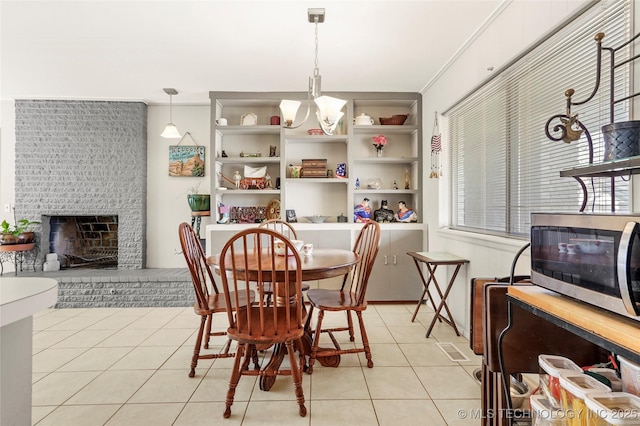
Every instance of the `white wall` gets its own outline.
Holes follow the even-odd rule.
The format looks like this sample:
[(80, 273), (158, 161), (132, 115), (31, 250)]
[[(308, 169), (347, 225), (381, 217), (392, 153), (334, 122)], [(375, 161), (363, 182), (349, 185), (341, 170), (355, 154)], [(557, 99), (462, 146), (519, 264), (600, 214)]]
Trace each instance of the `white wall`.
[[(179, 106), (173, 105), (173, 121), (183, 135), (188, 131), (199, 145), (205, 146), (205, 177), (169, 177), (168, 172), (169, 145), (178, 145), (179, 139), (166, 139), (159, 136), (169, 119), (169, 111), (167, 106), (148, 106), (148, 137), (147, 220), (147, 268), (165, 268), (186, 267), (183, 256), (179, 253), (180, 245), (178, 235), (178, 225), (182, 222), (190, 223), (191, 213), (187, 200), (187, 195), (191, 187), (200, 184), (199, 193), (209, 193), (212, 169), (210, 142), (210, 106)], [(187, 135), (180, 145), (196, 145), (193, 140)], [(204, 230), (210, 218), (202, 218), (201, 235), (205, 235)]]
[[(423, 91), (423, 105), (425, 133), (425, 145), (430, 143), (434, 111), (443, 112), (484, 80), (490, 77), (489, 67), (498, 70), (586, 3), (582, 1), (555, 0), (534, 2), (512, 1), (503, 8), (491, 23), (438, 79)], [(485, 236), (468, 232), (458, 232), (446, 229), (449, 220), (449, 184), (446, 174), (448, 138), (446, 118), (440, 117), (440, 129), (443, 139), (443, 157), (442, 162), (445, 167), (445, 177), (438, 179), (428, 179), (428, 169), (425, 174), (425, 218), (429, 231), (429, 251), (447, 251), (470, 260), (469, 264), (461, 270), (449, 296), (448, 301), (454, 319), (464, 334), (468, 336), (470, 295), (470, 280), (474, 277), (508, 276), (514, 256), (527, 241), (523, 240)], [(527, 250), (517, 263), (516, 274), (530, 275), (530, 261)], [(437, 279), (443, 285), (453, 271), (451, 267)], [(425, 165), (430, 164), (428, 151)]]
[(0, 104), (0, 221), (5, 220), (13, 223), (13, 214), (4, 211), (5, 204), (9, 203), (13, 205), (15, 197), (15, 192), (14, 188), (15, 184), (15, 109), (13, 101), (2, 101)]

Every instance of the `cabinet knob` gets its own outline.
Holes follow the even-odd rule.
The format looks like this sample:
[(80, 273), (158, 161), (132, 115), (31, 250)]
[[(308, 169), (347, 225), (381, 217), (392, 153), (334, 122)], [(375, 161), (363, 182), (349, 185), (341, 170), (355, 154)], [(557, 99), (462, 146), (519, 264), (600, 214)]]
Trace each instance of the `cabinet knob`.
[(384, 255), (384, 264), (386, 265), (388, 264), (388, 260), (387, 255)]
[(396, 265), (397, 265), (397, 255), (393, 255), (393, 264)]

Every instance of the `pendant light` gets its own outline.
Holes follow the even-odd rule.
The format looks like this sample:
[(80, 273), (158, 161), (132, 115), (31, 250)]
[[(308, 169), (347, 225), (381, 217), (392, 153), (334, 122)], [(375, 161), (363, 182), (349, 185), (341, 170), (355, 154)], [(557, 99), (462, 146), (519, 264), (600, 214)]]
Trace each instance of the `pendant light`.
[(172, 96), (178, 94), (177, 90), (173, 88), (163, 88), (164, 92), (170, 96), (170, 120), (161, 135), (161, 137), (168, 138), (180, 138), (182, 137), (177, 128), (173, 123), (172, 116)]
[(321, 77), (319, 73), (318, 60), (318, 23), (324, 22), (325, 13), (325, 9), (321, 8), (310, 8), (308, 11), (308, 21), (315, 24), (315, 59), (313, 76), (309, 77), (309, 84), (307, 104), (307, 110), (304, 119), (298, 124), (294, 124), (297, 112), (302, 102), (293, 100), (281, 100), (280, 107), (283, 116), (284, 126), (286, 128), (292, 129), (300, 127), (309, 117), (312, 99), (316, 105), (317, 109), (316, 115), (321, 128), (324, 133), (328, 135), (332, 135), (339, 121), (344, 114), (341, 110), (347, 102), (341, 99), (328, 96), (321, 96)]

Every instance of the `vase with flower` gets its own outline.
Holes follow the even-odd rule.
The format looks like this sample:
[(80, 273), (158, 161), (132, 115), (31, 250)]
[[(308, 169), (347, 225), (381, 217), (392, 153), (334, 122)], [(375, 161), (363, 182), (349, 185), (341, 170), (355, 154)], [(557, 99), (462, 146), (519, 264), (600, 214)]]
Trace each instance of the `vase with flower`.
[(384, 147), (387, 143), (387, 139), (385, 135), (381, 134), (380, 135), (374, 136), (372, 137), (373, 143), (373, 145), (376, 149), (376, 153), (377, 157), (381, 157), (383, 153), (383, 149)]

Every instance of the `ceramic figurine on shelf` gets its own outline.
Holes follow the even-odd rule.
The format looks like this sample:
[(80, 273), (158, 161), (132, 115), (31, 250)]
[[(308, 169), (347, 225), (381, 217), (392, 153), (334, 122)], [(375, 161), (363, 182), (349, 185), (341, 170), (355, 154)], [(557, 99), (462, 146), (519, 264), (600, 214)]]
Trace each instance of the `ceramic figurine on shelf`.
[(269, 189), (272, 189), (273, 187), (272, 179), (269, 173), (266, 173), (265, 178), (265, 187)]
[(380, 209), (374, 211), (374, 221), (380, 223), (384, 223), (393, 222), (394, 218), (394, 212), (388, 208), (388, 204), (387, 200), (382, 200)]
[(219, 203), (218, 207), (219, 213), (219, 220), (216, 222), (219, 224), (225, 224), (229, 222), (230, 210), (230, 206), (228, 206), (222, 203)]
[(407, 207), (406, 203), (404, 201), (400, 201), (398, 204), (399, 209), (396, 213), (394, 217), (395, 221), (400, 222), (417, 222), (417, 215), (412, 209)]
[(364, 197), (363, 201), (354, 208), (354, 222), (358, 223), (362, 223), (369, 222), (371, 218), (371, 210), (369, 206), (369, 199)]
[(356, 178), (355, 187), (356, 190), (360, 189), (360, 183), (359, 178)]
[(234, 176), (233, 174), (233, 179), (235, 183), (235, 188), (238, 189), (240, 188), (240, 183), (242, 179), (242, 177), (239, 171), (235, 171)]

